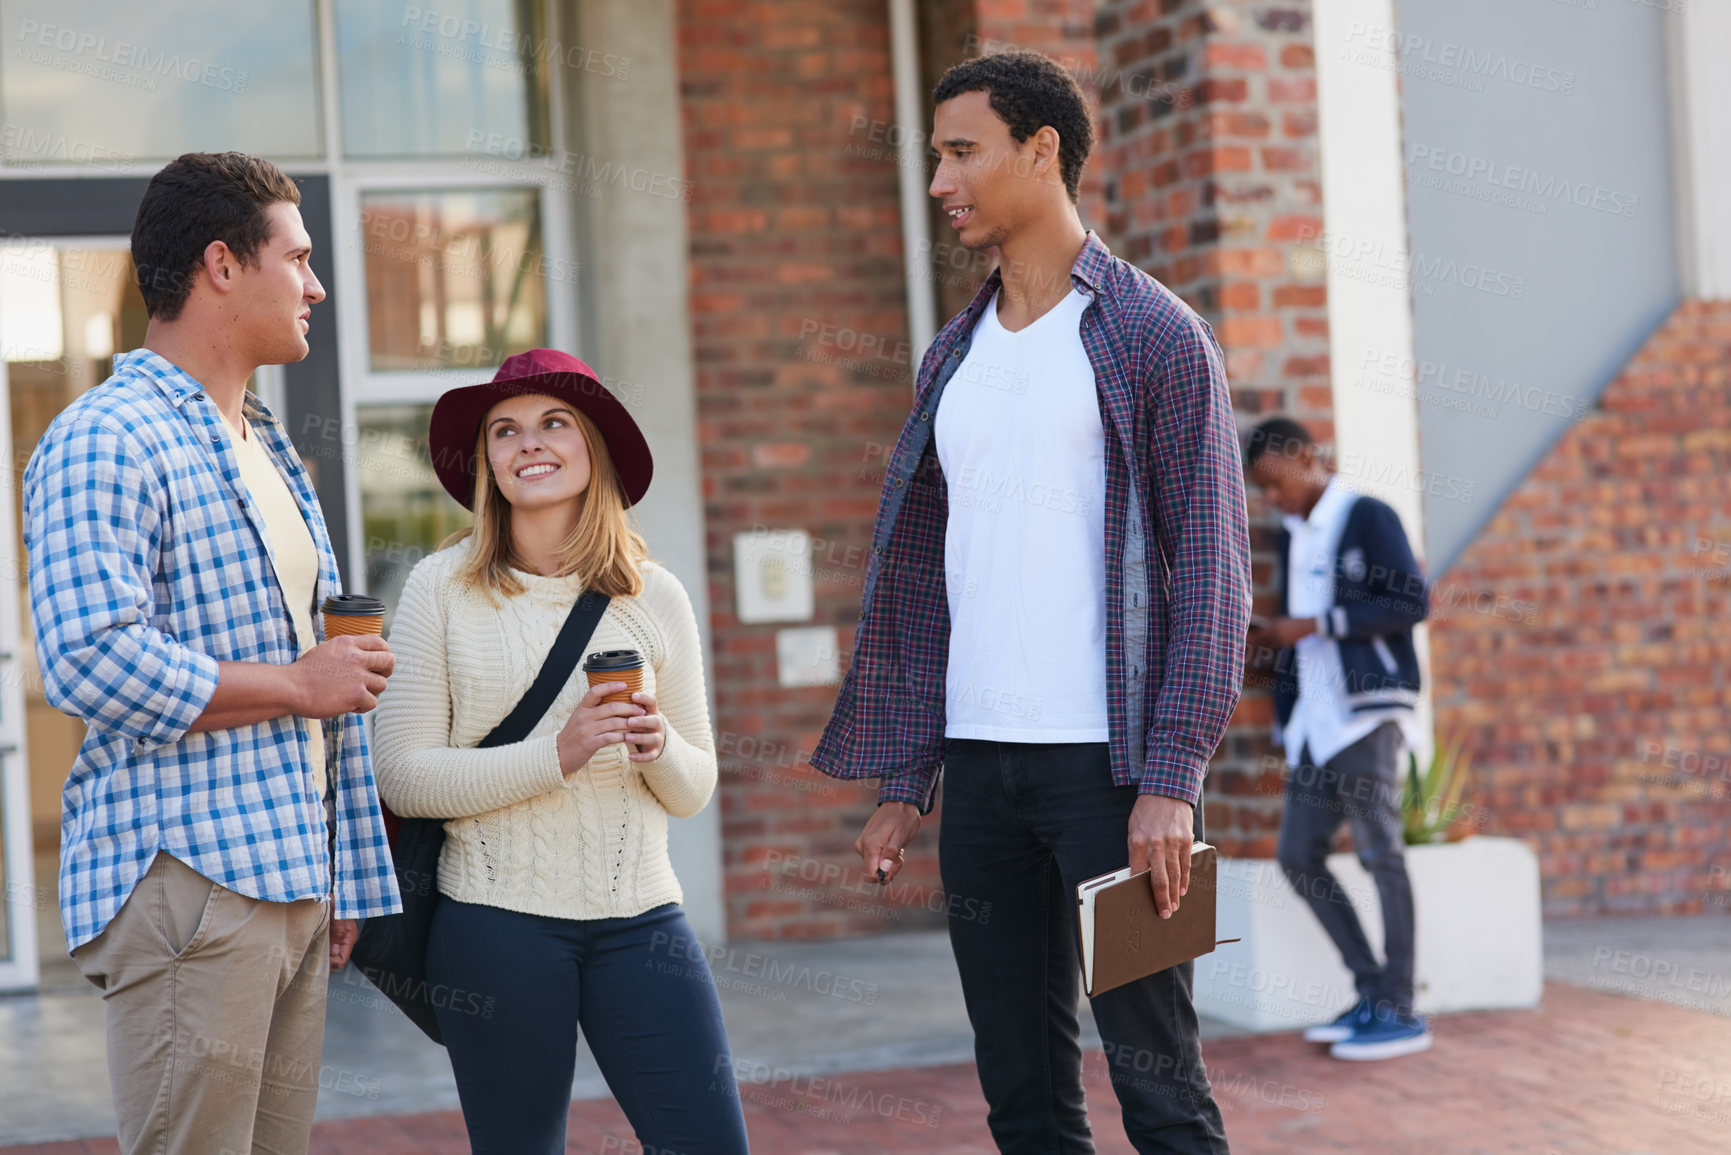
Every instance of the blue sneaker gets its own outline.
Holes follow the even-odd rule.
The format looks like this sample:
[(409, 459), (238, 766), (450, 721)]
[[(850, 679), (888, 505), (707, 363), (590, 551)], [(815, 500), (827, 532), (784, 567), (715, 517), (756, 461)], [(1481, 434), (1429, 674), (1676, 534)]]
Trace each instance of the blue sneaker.
[(1330, 1053), (1333, 1058), (1351, 1061), (1373, 1061), (1418, 1053), (1429, 1049), (1433, 1041), (1426, 1019), (1419, 1014), (1402, 1016), (1377, 1016), (1357, 1029), (1347, 1038), (1333, 1044)]
[(1317, 1043), (1335, 1043), (1351, 1037), (1360, 1027), (1369, 1023), (1372, 1010), (1371, 1000), (1361, 997), (1356, 1004), (1330, 1022), (1312, 1026), (1304, 1031), (1303, 1037), (1306, 1042)]

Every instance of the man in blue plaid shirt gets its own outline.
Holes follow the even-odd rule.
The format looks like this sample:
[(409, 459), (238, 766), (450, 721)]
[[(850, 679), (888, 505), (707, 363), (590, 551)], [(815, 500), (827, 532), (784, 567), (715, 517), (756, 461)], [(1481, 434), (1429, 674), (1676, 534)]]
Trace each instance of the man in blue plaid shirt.
[[(1016, 51), (970, 60), (948, 71), (934, 93), (937, 170), (931, 185), (964, 247), (997, 253), (999, 268), (925, 353), (914, 408), (888, 464), (851, 667), (812, 764), (839, 778), (880, 777), (879, 805), (855, 845), (871, 877), (892, 880), (944, 774), (939, 863), (951, 910), (949, 925), (994, 1139), (1003, 1152), (1092, 1152), (1081, 1074), (1076, 884), (1126, 866), (1148, 871), (1156, 907), (1168, 918), (1185, 894), (1203, 776), (1235, 706), (1250, 602), (1247, 521), (1237, 437), (1220, 352), (1205, 324), (1163, 286), (1113, 255), (1080, 222), (1075, 202), (1093, 131), (1087, 106), (1073, 79), (1048, 57)], [(1126, 1132), (1139, 1152), (1227, 1152), (1223, 1124), (1201, 1058), (1189, 962), (1091, 998)]]
[(59, 902), (73, 960), (107, 1000), (110, 1070), (122, 1151), (306, 1151), (318, 1086), (328, 969), (346, 964), (359, 919), (400, 909), (360, 713), (373, 709), (394, 663), (380, 636), (321, 640), (317, 605), (341, 586), (332, 546), (310, 479), (279, 422), (245, 387), (256, 367), (303, 359), (312, 305), (322, 300), (294, 183), (270, 163), (231, 153), (183, 155), (151, 179), (131, 239), (139, 286), (150, 318), (144, 347), (116, 357), (113, 376), (77, 400), (50, 425), (25, 472), (25, 528), (35, 641), (48, 701), (90, 727), (64, 789)]

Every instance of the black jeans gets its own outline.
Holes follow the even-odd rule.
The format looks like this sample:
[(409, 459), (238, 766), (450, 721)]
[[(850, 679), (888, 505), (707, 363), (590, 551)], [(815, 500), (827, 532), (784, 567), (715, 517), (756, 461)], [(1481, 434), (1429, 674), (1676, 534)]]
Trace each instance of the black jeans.
[[(1076, 884), (1128, 865), (1128, 823), (1138, 790), (1112, 784), (1107, 744), (1031, 744), (951, 739), (945, 760), (940, 862), (945, 890), (953, 900), (948, 928), (976, 1041), (977, 1066), (993, 1136), (1002, 1153), (1093, 1153), (1083, 1089), (1078, 1014), (1082, 990), (1076, 911)], [(1204, 1070), (1192, 997), (1192, 963), (1095, 996), (1092, 1005), (1127, 1134), (1138, 1152), (1227, 1153), (1222, 1119)]]
[(579, 1024), (615, 1098), (647, 1151), (680, 1155), (744, 1155), (748, 1140), (716, 989), (703, 952), (677, 905), (667, 904), (632, 918), (574, 921), (515, 912), (441, 898), (430, 932), (427, 968), (441, 1030), (447, 1044), (472, 1149), (478, 1155), (552, 1155), (565, 1151)]
[[(1405, 866), (1400, 780), (1397, 763), (1401, 737), (1397, 724), (1387, 721), (1320, 767), (1313, 763), (1307, 746), (1288, 779), (1277, 855), (1287, 879), (1311, 907), (1354, 976), (1357, 992), (1383, 1009), (1406, 1015), (1412, 1011), (1415, 919), (1411, 886)], [(1378, 964), (1348, 895), (1325, 863), (1333, 836), (1343, 821), (1350, 822), (1355, 852), (1377, 887), (1385, 933), (1385, 964)]]

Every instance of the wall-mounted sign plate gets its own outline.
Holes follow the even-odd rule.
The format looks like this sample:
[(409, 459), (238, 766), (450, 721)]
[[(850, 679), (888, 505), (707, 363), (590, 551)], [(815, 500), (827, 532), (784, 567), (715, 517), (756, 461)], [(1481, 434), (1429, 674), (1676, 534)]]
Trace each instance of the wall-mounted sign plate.
[(778, 680), (781, 687), (788, 688), (837, 684), (840, 680), (838, 630), (832, 626), (822, 627), (786, 628), (776, 631), (776, 641)]
[(734, 535), (736, 614), (742, 623), (781, 621), (810, 621), (814, 614), (811, 536), (801, 529), (758, 529)]

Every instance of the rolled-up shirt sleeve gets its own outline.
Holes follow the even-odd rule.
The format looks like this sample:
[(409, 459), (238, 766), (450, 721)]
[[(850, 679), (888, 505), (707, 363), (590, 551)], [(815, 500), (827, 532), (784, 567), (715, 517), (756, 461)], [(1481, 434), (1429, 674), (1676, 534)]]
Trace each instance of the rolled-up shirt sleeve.
[(897, 773), (884, 775), (880, 780), (877, 798), (880, 805), (887, 802), (904, 802), (916, 806), (922, 815), (929, 814), (933, 806), (935, 787), (940, 767), (934, 765), (917, 767)]
[(188, 648), (152, 625), (154, 563), (161, 544), (162, 517), (148, 473), (125, 432), (88, 417), (50, 430), (27, 469), (25, 479), (25, 529), (34, 634), (47, 702), (99, 730), (123, 734), (147, 749), (178, 741), (204, 712), (217, 690), (217, 660)]

